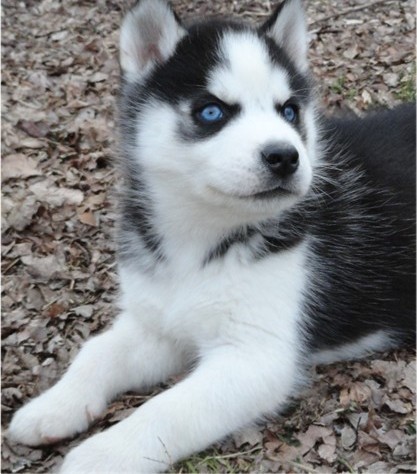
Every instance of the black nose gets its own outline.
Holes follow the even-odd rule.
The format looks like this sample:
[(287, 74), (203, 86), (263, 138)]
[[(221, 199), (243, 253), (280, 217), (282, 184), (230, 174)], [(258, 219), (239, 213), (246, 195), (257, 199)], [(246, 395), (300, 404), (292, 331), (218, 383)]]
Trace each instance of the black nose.
[(281, 144), (275, 144), (266, 146), (261, 152), (262, 160), (275, 175), (281, 178), (286, 178), (294, 173), (297, 169), (299, 165), (299, 157), (298, 152), (295, 147), (285, 143)]

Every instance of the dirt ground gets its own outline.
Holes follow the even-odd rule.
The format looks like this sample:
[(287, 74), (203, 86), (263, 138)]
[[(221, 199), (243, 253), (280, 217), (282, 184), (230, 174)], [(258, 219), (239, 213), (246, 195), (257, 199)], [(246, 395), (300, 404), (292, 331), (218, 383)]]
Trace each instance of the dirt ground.
[[(2, 420), (3, 434), (15, 409), (56, 381), (85, 339), (104, 328), (116, 313), (117, 280), (115, 272), (114, 220), (115, 216), (114, 187), (117, 178), (111, 164), (115, 151), (115, 102), (118, 86), (117, 40), (120, 18), (127, 5), (121, 0), (20, 0), (4, 0), (2, 22), (2, 189)], [(365, 360), (314, 368), (312, 385), (283, 414), (233, 436), (209, 450), (174, 466), (173, 472), (293, 472), (306, 473), (351, 472), (388, 473), (415, 472), (415, 352), (402, 350)], [(415, 99), (415, 13), (413, 0), (312, 0), (306, 1), (311, 33), (311, 61), (323, 107), (331, 113), (356, 112)], [(88, 435), (50, 447), (33, 449), (2, 441), (2, 472), (39, 473), (53, 472), (69, 449)], [(173, 0), (178, 12), (186, 15), (220, 13), (232, 14), (262, 22), (270, 12), (274, 2), (257, 0)], [(88, 434), (100, 431), (120, 420), (152, 395), (127, 394), (112, 404)]]

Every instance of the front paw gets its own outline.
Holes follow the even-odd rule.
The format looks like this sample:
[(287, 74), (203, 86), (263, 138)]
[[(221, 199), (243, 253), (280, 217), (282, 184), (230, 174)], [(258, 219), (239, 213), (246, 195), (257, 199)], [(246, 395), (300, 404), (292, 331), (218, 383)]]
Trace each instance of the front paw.
[(161, 460), (155, 459), (160, 455), (146, 455), (141, 451), (137, 436), (132, 433), (131, 434), (118, 432), (118, 425), (104, 432), (98, 434), (87, 440), (77, 447), (72, 450), (66, 457), (59, 473), (60, 474), (125, 474), (156, 473), (166, 471), (170, 466)]
[(54, 443), (86, 430), (90, 422), (101, 414), (105, 407), (105, 402), (90, 393), (88, 395), (81, 390), (71, 390), (65, 389), (58, 384), (20, 409), (14, 416), (7, 433), (8, 438), (25, 445), (34, 446)]

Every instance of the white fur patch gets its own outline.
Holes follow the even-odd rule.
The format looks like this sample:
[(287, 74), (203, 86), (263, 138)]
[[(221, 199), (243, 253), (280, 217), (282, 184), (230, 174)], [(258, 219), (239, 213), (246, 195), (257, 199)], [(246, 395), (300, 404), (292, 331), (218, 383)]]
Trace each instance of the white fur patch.
[(252, 32), (228, 32), (222, 36), (220, 49), (223, 60), (220, 66), (212, 72), (208, 82), (208, 88), (211, 93), (227, 103), (243, 103), (244, 107), (250, 106), (269, 111), (274, 104), (282, 104), (290, 98), (291, 92), (288, 81), (287, 72), (283, 69), (278, 69), (272, 64), (264, 43)]
[(315, 353), (312, 359), (312, 364), (329, 364), (337, 361), (362, 358), (370, 355), (375, 352), (387, 350), (393, 346), (393, 341), (389, 334), (382, 330), (363, 337), (353, 343), (346, 344), (341, 346), (337, 349), (325, 350)]

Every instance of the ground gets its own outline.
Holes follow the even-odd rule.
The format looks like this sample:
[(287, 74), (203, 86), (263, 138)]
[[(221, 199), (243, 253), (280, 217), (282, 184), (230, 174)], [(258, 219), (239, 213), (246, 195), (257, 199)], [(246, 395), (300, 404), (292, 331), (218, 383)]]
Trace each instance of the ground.
[[(103, 329), (116, 314), (117, 284), (113, 238), (115, 209), (114, 188), (117, 178), (111, 164), (116, 149), (116, 99), (118, 84), (117, 39), (121, 15), (127, 4), (121, 0), (20, 0), (4, 0), (2, 21), (3, 59), (2, 184), (3, 188), (2, 241), (2, 334), (3, 342), (2, 423), (5, 430), (15, 409), (56, 381), (86, 338)], [(312, 385), (283, 414), (233, 436), (213, 448), (173, 467), (174, 472), (359, 472), (386, 473), (415, 472), (415, 353), (404, 350), (376, 356), (363, 362), (352, 362), (314, 368)], [(382, 105), (389, 106), (415, 98), (415, 21), (413, 0), (310, 0), (307, 7), (311, 34), (311, 59), (322, 106), (332, 113), (359, 112)], [(69, 449), (85, 438), (86, 434), (45, 449), (31, 449), (3, 441), (2, 472), (53, 472)], [(178, 12), (186, 15), (220, 13), (233, 14), (256, 21), (263, 21), (271, 11), (273, 2), (257, 0), (173, 0)], [(152, 395), (127, 394), (111, 405), (89, 434), (102, 430), (123, 418)]]

